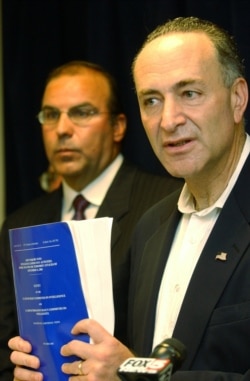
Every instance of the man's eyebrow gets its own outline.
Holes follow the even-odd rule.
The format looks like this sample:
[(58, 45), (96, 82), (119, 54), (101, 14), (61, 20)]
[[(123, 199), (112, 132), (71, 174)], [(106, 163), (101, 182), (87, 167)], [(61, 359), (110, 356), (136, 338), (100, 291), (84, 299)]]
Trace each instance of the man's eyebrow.
[[(82, 103), (81, 103), (74, 105), (69, 108), (70, 109), (78, 107), (91, 107), (95, 108), (95, 107), (92, 103), (88, 102), (84, 102)], [(46, 104), (44, 104), (43, 106), (42, 104), (42, 109), (56, 109), (58, 110), (59, 108), (55, 106)]]
[[(173, 85), (172, 87), (174, 90), (178, 90), (187, 86), (198, 84), (202, 85), (203, 83), (204, 82), (199, 79), (190, 78), (190, 79), (181, 80)], [(158, 94), (161, 94), (161, 91), (154, 89), (150, 89), (140, 90), (138, 93), (138, 96), (154, 96)]]
[(178, 82), (173, 86), (175, 89), (179, 89), (190, 85), (198, 84), (202, 84), (202, 81), (199, 79), (189, 78), (191, 79), (188, 79), (182, 80)]
[(146, 90), (142, 90), (138, 92), (138, 95), (141, 96), (148, 96), (152, 95), (151, 96), (153, 95), (160, 94), (160, 91), (152, 89), (148, 89)]
[(82, 102), (84, 103), (77, 104), (71, 107), (71, 108), (80, 107), (95, 107), (92, 103), (88, 102)]

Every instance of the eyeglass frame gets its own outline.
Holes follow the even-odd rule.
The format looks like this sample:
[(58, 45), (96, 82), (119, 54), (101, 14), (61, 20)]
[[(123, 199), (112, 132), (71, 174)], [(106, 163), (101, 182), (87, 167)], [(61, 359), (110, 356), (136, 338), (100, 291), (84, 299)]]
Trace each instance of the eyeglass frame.
[[(55, 128), (56, 125), (59, 121), (61, 114), (66, 113), (71, 122), (80, 127), (85, 127), (92, 118), (99, 115), (103, 114), (118, 115), (108, 111), (100, 111), (95, 107), (88, 105), (84, 104), (80, 104), (70, 107), (67, 111), (63, 111), (56, 107), (50, 106), (44, 106), (41, 110), (36, 116), (40, 124), (43, 126), (45, 125), (50, 127), (51, 129)], [(82, 108), (86, 110), (81, 110), (86, 112), (86, 116), (82, 120), (86, 122), (82, 124), (80, 123), (75, 121), (70, 114), (74, 109), (79, 109), (81, 108)], [(49, 123), (44, 121), (43, 118), (43, 114), (45, 110), (50, 110), (54, 112), (57, 112), (57, 117), (56, 121), (49, 122)]]

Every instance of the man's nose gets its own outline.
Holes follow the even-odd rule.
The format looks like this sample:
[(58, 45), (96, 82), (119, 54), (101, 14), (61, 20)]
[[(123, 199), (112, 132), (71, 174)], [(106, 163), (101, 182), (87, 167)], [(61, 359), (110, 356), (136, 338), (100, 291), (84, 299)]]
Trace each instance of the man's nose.
[(58, 119), (58, 120), (56, 124), (56, 130), (58, 134), (65, 134), (67, 133), (71, 135), (74, 129), (74, 124), (67, 113), (68, 112), (61, 112)]
[(186, 119), (183, 108), (178, 100), (171, 96), (172, 97), (166, 97), (164, 101), (164, 104), (162, 109), (161, 122), (161, 127), (167, 129), (174, 129), (179, 125), (183, 125), (186, 121)]

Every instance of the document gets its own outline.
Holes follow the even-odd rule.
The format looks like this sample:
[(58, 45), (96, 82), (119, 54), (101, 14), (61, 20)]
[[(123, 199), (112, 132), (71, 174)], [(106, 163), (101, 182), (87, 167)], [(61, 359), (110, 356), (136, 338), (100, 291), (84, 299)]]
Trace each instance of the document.
[(17, 309), (20, 335), (31, 342), (33, 349), (32, 353), (40, 357), (41, 365), (40, 370), (44, 375), (44, 381), (68, 381), (68, 376), (62, 373), (61, 368), (62, 363), (78, 359), (72, 356), (68, 358), (60, 355), (60, 347), (74, 338), (89, 342), (88, 335), (73, 336), (70, 332), (76, 322), (85, 318), (93, 318), (101, 324), (112, 334), (114, 330), (114, 315), (110, 248), (111, 244), (111, 238), (112, 218), (107, 217), (80, 221), (59, 222), (27, 227), (12, 229), (9, 232)]

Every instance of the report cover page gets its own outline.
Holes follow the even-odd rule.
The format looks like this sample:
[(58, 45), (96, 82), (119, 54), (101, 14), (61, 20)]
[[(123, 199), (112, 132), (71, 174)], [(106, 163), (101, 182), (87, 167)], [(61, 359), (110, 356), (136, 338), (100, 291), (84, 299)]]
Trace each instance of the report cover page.
[[(10, 242), (20, 335), (32, 343), (33, 353), (39, 357), (41, 361), (40, 371), (44, 374), (44, 381), (66, 381), (69, 377), (61, 372), (61, 366), (66, 360), (60, 354), (60, 349), (63, 344), (75, 338), (70, 332), (74, 324), (79, 320), (90, 317), (101, 323), (112, 334), (114, 327), (114, 316), (110, 250), (112, 218), (100, 218), (91, 220), (60, 222), (15, 229), (10, 230)], [(89, 337), (82, 335), (80, 339), (89, 341)]]

